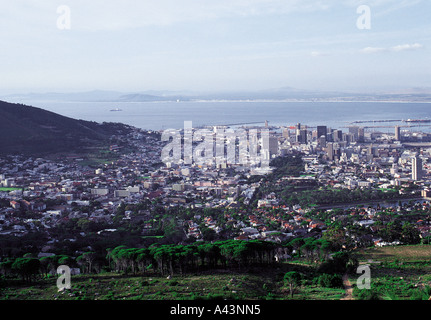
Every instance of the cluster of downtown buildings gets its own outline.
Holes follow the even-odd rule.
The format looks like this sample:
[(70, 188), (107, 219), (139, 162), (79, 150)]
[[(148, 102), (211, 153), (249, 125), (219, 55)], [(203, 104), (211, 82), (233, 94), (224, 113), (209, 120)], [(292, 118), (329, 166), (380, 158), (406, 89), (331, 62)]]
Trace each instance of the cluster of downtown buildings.
[(365, 127), (355, 126), (347, 126), (347, 133), (340, 129), (332, 129), (325, 126), (318, 126), (314, 129), (301, 129), (301, 124), (297, 124), (293, 138), (289, 129), (284, 129), (283, 134), (287, 142), (287, 151), (293, 146), (311, 156), (307, 159), (324, 159), (332, 164), (339, 165), (338, 169), (347, 164), (355, 164), (374, 168), (378, 172), (387, 174), (391, 184), (398, 185), (407, 181), (420, 181), (428, 175), (428, 167), (426, 163), (431, 154), (431, 135), (423, 132), (413, 132), (409, 130), (402, 132), (400, 126), (394, 126), (394, 132), (381, 132), (374, 129), (367, 131)]
[[(20, 236), (34, 230), (46, 230), (49, 234), (49, 229), (60, 222), (75, 218), (112, 223), (112, 229), (98, 230), (99, 233), (115, 230), (113, 219), (118, 207), (123, 204), (138, 204), (143, 201), (165, 207), (183, 206), (191, 209), (220, 208), (225, 210), (225, 219), (233, 226), (232, 239), (260, 239), (279, 241), (299, 234), (303, 235), (315, 231), (317, 227), (323, 232), (326, 226), (320, 221), (304, 218), (306, 210), (297, 205), (290, 207), (283, 206), (282, 210), (290, 216), (273, 214), (270, 209), (279, 208), (279, 200), (270, 193), (255, 199), (255, 192), (259, 187), (258, 180), (249, 181), (250, 176), (271, 173), (272, 167), (262, 167), (260, 163), (230, 163), (226, 161), (202, 162), (166, 161), (161, 156), (169, 141), (164, 141), (158, 133), (137, 129), (124, 139), (135, 148), (135, 152), (122, 155), (118, 160), (92, 167), (80, 165), (81, 159), (76, 158), (54, 160), (19, 156), (8, 156), (0, 159), (0, 201), (0, 234)], [(266, 134), (257, 139), (256, 152), (263, 155), (261, 159), (270, 160), (276, 157), (292, 154), (301, 154), (305, 165), (304, 175), (295, 179), (314, 180), (320, 185), (336, 188), (383, 188), (402, 187), (414, 183), (420, 191), (411, 197), (430, 197), (428, 160), (431, 156), (430, 135), (422, 132), (401, 131), (399, 127), (389, 133), (369, 131), (359, 126), (351, 126), (348, 130), (332, 129), (322, 125), (313, 128), (298, 124), (292, 127), (270, 127), (267, 122), (264, 127), (247, 128), (246, 132), (255, 129)], [(202, 233), (199, 227), (203, 224), (221, 235), (226, 227), (212, 217), (198, 214), (188, 221), (177, 221), (183, 226), (186, 237), (202, 240)], [(155, 222), (151, 207), (137, 212), (126, 211), (122, 220), (131, 221), (138, 219), (145, 221), (141, 234), (150, 234)], [(370, 221), (376, 211), (371, 209), (361, 216), (362, 221)], [(244, 209), (244, 205), (250, 204), (252, 199), (256, 200), (257, 208)], [(207, 128), (215, 137), (220, 128)], [(121, 146), (112, 146), (113, 152), (121, 152)], [(24, 211), (34, 213), (30, 215), (18, 215)], [(225, 150), (230, 145), (224, 141)], [(246, 139), (248, 146), (252, 140)], [(233, 140), (233, 145), (240, 146)], [(98, 203), (94, 208), (91, 203)], [(259, 138), (267, 140), (259, 142)], [(425, 228), (424, 233), (430, 232)]]

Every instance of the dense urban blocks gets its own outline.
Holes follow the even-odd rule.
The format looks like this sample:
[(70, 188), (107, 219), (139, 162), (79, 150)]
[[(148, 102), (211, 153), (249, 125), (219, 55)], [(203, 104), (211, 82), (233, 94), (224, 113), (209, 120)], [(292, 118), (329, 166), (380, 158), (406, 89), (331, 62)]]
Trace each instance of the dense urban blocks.
[[(169, 143), (162, 149), (161, 160), (166, 164), (180, 164), (191, 165), (193, 164), (205, 166), (240, 165), (258, 167), (267, 167), (271, 156), (277, 153), (278, 149), (278, 145), (276, 140), (270, 138), (268, 129), (227, 129), (224, 127), (215, 127), (211, 130), (207, 128), (201, 129), (192, 129), (192, 122), (185, 122), (184, 130), (182, 135), (181, 131), (176, 129), (168, 129), (163, 131), (161, 140)], [(275, 141), (275, 147), (269, 143)]]

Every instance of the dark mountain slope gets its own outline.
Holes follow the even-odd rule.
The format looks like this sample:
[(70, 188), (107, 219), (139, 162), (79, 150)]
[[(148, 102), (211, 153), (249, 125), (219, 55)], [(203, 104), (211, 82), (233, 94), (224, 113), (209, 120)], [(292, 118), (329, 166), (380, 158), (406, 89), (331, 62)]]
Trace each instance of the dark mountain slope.
[(110, 137), (117, 134), (124, 134), (131, 130), (129, 126), (113, 123), (105, 123), (101, 124), (94, 122), (74, 119), (62, 116), (58, 114), (38, 108), (20, 104), (16, 104), (0, 101), (0, 154), (10, 154), (14, 153), (33, 154), (39, 154), (69, 151), (79, 152), (84, 150), (88, 147), (93, 147), (108, 142)]

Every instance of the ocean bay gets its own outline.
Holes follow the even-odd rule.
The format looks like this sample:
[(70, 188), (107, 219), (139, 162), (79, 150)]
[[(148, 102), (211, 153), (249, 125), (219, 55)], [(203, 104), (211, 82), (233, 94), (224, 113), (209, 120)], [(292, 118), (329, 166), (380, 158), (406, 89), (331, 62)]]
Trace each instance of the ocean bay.
[[(370, 126), (381, 126), (383, 131), (393, 131), (393, 129), (386, 128), (397, 124), (406, 125), (402, 120), (413, 119), (429, 119), (431, 114), (429, 103), (383, 102), (345, 102), (259, 101), (193, 101), (131, 102), (101, 102), (27, 101), (23, 103), (61, 114), (72, 118), (100, 122), (120, 122), (140, 128), (151, 130), (163, 130), (169, 128), (181, 129), (184, 125), (184, 121), (193, 121), (193, 126), (214, 125), (254, 124), (261, 125), (268, 121), (270, 126), (295, 126), (298, 122), (312, 127), (318, 125), (326, 125), (333, 128), (340, 128), (351, 125)], [(381, 120), (401, 120), (385, 123), (372, 123)], [(419, 129), (423, 131), (429, 131), (429, 125), (426, 124)], [(368, 121), (370, 122), (354, 123), (356, 121)], [(119, 109), (114, 112), (110, 110)]]

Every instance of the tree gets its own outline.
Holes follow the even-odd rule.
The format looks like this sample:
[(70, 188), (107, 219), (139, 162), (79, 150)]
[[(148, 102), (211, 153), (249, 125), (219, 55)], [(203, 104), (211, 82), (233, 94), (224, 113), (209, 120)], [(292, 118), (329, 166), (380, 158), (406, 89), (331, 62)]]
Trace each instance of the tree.
[(313, 238), (310, 237), (305, 239), (305, 243), (301, 246), (301, 250), (305, 253), (306, 257), (307, 260), (311, 262), (314, 260), (314, 251), (316, 250), (317, 246)]
[(178, 227), (175, 218), (167, 215), (163, 217), (162, 224), (163, 222), (162, 228), (164, 235), (169, 242), (173, 243), (177, 243), (181, 241), (184, 237), (184, 234), (181, 228)]
[(107, 251), (108, 252), (106, 256), (108, 259), (109, 265), (111, 268), (111, 259), (115, 266), (114, 270), (117, 272), (120, 270), (120, 260), (118, 254), (118, 253), (121, 249), (128, 248), (124, 245), (119, 245), (121, 246), (118, 246), (113, 249), (108, 248)]
[(60, 265), (66, 265), (70, 266), (70, 265), (74, 264), (74, 259), (71, 257), (67, 255), (60, 255), (55, 257), (57, 257), (57, 268)]
[(55, 264), (54, 257), (56, 256), (46, 256), (48, 257), (43, 257), (39, 259), (40, 263), (40, 269), (43, 275), (44, 274), (46, 276), (52, 270), (56, 267)]
[(157, 265), (161, 274), (164, 275), (169, 266), (172, 270), (172, 265), (170, 259), (169, 246), (171, 245), (161, 245), (163, 246), (155, 247), (151, 248), (150, 252), (157, 263)]
[(332, 258), (325, 262), (320, 265), (318, 269), (319, 272), (331, 274), (343, 274), (346, 272), (353, 272), (357, 268), (358, 262), (356, 258), (347, 252), (337, 252), (333, 254)]
[(332, 246), (331, 242), (325, 239), (321, 238), (314, 241), (319, 249), (319, 258), (322, 260), (326, 260), (332, 247)]
[(299, 257), (301, 256), (301, 252), (300, 251), (301, 247), (305, 244), (305, 242), (303, 238), (296, 238), (291, 241), (290, 240), (289, 246), (290, 246), (297, 252)]
[(21, 276), (23, 280), (31, 282), (32, 278), (39, 273), (40, 263), (39, 259), (33, 258), (16, 258), (12, 265), (12, 270), (16, 271)]
[(152, 261), (150, 253), (150, 250), (147, 248), (140, 248), (142, 249), (138, 249), (136, 258), (138, 269), (144, 272), (145, 274), (146, 270), (150, 267)]
[(203, 238), (204, 241), (212, 241), (216, 239), (217, 237), (217, 233), (212, 229), (205, 226), (204, 226), (200, 228)]
[(398, 240), (400, 240), (401, 236), (402, 228), (401, 222), (399, 220), (395, 220), (386, 224), (384, 228), (383, 228), (379, 231), (379, 235), (384, 241), (391, 242)]
[(412, 224), (407, 222), (402, 226), (401, 235), (401, 241), (406, 244), (417, 244), (421, 242), (420, 234), (419, 230), (413, 225)]
[(289, 290), (291, 298), (293, 298), (293, 296), (295, 289), (299, 286), (301, 278), (301, 276), (298, 272), (294, 271), (290, 271), (285, 274), (283, 279), (285, 284), (289, 287)]
[(328, 227), (327, 231), (323, 234), (323, 239), (329, 242), (332, 246), (331, 250), (340, 250), (343, 248), (348, 248), (352, 247), (352, 242), (351, 238), (346, 235), (346, 232), (341, 225), (333, 225)]
[(12, 266), (14, 262), (15, 261), (9, 258), (4, 261), (0, 262), (0, 270), (3, 275), (7, 275), (11, 273), (12, 271)]
[(209, 243), (203, 243), (198, 246), (197, 250), (200, 256), (203, 265), (205, 265), (207, 260), (209, 266), (215, 268), (219, 259), (221, 259), (220, 247), (216, 244), (207, 242)]
[(135, 248), (124, 248), (120, 250), (119, 250), (117, 254), (117, 258), (121, 261), (121, 263), (123, 270), (127, 275), (127, 273), (130, 267), (132, 273), (135, 274), (137, 270), (136, 269), (136, 268), (138, 264), (138, 259), (139, 249)]
[(91, 221), (87, 219), (79, 219), (76, 225), (77, 225), (78, 228), (83, 231), (86, 232), (90, 231), (90, 229)]
[(341, 275), (337, 274), (328, 274), (324, 273), (318, 277), (317, 281), (320, 286), (328, 288), (338, 288), (343, 287), (343, 281)]
[(93, 268), (93, 263), (96, 257), (96, 253), (94, 252), (87, 252), (77, 257), (76, 261), (80, 264), (84, 266), (84, 270), (85, 270), (89, 273), (91, 273)]

